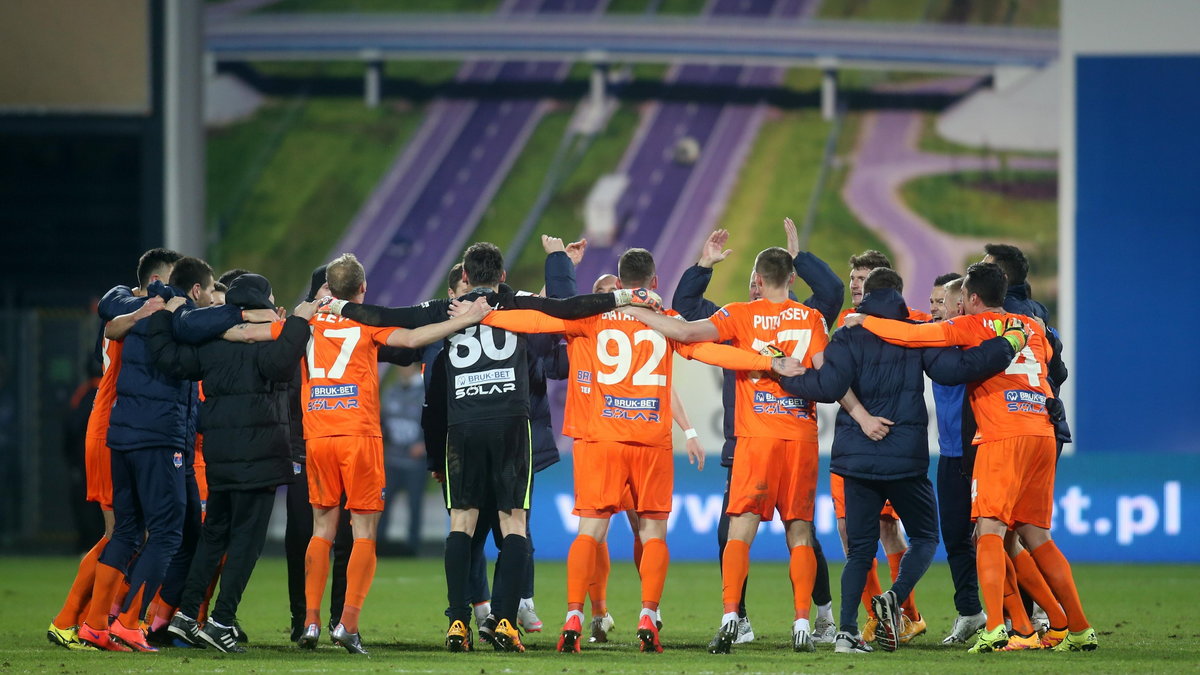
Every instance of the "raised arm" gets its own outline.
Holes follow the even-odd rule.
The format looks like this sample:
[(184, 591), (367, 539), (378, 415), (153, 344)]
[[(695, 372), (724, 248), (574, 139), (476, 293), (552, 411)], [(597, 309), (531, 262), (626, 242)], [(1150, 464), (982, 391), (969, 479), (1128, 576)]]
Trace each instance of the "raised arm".
[(543, 248), (547, 254), (544, 266), (545, 287), (547, 296), (553, 298), (567, 298), (578, 294), (574, 263), (561, 239), (542, 235)]
[(711, 278), (713, 267), (724, 260), (732, 251), (724, 248), (729, 238), (728, 230), (718, 229), (711, 233), (704, 243), (698, 263), (687, 269), (679, 280), (672, 301), (672, 308), (688, 320), (700, 320), (710, 316), (720, 307), (703, 297)]
[(719, 339), (719, 332), (716, 326), (707, 319), (692, 321), (685, 321), (641, 308), (628, 308), (626, 313), (667, 337), (681, 343), (709, 342)]
[(801, 251), (799, 236), (794, 223), (790, 218), (784, 218), (784, 227), (787, 240), (787, 249), (793, 260), (793, 264), (797, 277), (808, 285), (814, 293), (811, 297), (803, 301), (804, 304), (820, 311), (830, 325), (834, 324), (844, 302), (844, 284), (841, 279), (826, 262), (809, 252)]

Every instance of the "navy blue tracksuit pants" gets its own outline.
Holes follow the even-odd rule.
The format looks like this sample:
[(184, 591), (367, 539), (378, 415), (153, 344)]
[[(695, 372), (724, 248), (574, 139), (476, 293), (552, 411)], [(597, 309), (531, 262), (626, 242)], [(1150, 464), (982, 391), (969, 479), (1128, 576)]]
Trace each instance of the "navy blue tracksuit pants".
[[(144, 613), (160, 586), (169, 564), (182, 542), (186, 503), (184, 458), (182, 452), (164, 448), (111, 451), (114, 515), (116, 523), (112, 538), (98, 561), (127, 573), (131, 589), (122, 603), (121, 612), (126, 611), (141, 589), (142, 595), (140, 613)], [(127, 569), (129, 562), (140, 546), (140, 552), (131, 569)]]
[(890, 500), (909, 538), (909, 547), (901, 560), (899, 574), (891, 589), (896, 594), (898, 602), (903, 602), (929, 567), (936, 550), (938, 539), (937, 507), (930, 481), (924, 475), (911, 478), (894, 480), (865, 480), (844, 476), (848, 549), (847, 562), (842, 573), (840, 629), (853, 635), (858, 633), (858, 608), (871, 564), (877, 553), (879, 538), (879, 515), (885, 501)]
[(937, 495), (941, 533), (954, 586), (954, 604), (959, 615), (972, 616), (982, 611), (979, 597), (976, 567), (976, 552), (973, 535), (974, 525), (971, 520), (971, 475), (964, 473), (963, 458), (942, 456), (938, 460), (937, 479)]

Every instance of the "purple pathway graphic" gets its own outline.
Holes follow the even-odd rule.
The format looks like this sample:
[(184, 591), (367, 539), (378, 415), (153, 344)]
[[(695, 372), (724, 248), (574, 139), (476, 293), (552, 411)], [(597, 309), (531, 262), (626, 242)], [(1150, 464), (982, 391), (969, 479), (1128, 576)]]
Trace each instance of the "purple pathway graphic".
[[(907, 206), (900, 197), (899, 190), (904, 183), (921, 176), (962, 171), (1000, 168), (999, 159), (973, 156), (938, 155), (919, 151), (916, 146), (922, 127), (922, 113), (911, 111), (869, 113), (864, 119), (850, 174), (843, 189), (843, 198), (859, 220), (883, 239), (894, 254), (893, 263), (912, 291), (909, 298), (911, 306), (924, 310), (928, 309), (924, 293), (939, 274), (960, 269), (967, 257), (981, 252), (983, 242), (974, 238), (954, 236), (941, 231)], [(1053, 170), (1057, 169), (1057, 160), (1052, 158), (1013, 158), (1008, 161), (1009, 168)], [(974, 84), (959, 77), (919, 86), (918, 90), (946, 92), (946, 88)]]
[[(439, 101), (432, 103), (421, 126), (355, 218), (334, 252), (352, 251), (364, 262), (370, 282), (372, 302), (390, 305), (413, 304), (442, 293), (445, 272), (460, 254), (468, 237), (543, 114), (544, 104), (528, 100)], [(565, 77), (570, 64), (522, 62), (480, 62), (465, 64), (458, 76), (461, 81), (552, 82)], [(590, 13), (603, 10), (607, 0), (514, 0), (503, 5), (501, 12), (567, 12)]]
[[(618, 206), (618, 216), (624, 222), (612, 247), (591, 249), (576, 274), (582, 286), (590, 283), (602, 273), (615, 273), (617, 260), (624, 249), (643, 246), (656, 256), (661, 295), (669, 300), (679, 277), (698, 252), (704, 238), (712, 228), (727, 199), (739, 169), (761, 125), (765, 110), (763, 105), (670, 102), (649, 105), (636, 136), (619, 169), (629, 176), (629, 187)], [(706, 84), (768, 86), (781, 83), (783, 71), (774, 67), (686, 66), (676, 69), (671, 78), (676, 82), (697, 85)], [(801, 17), (811, 15), (817, 3), (803, 0), (714, 0), (707, 9), (710, 16)], [(683, 137), (695, 138), (701, 148), (700, 159), (691, 167), (672, 160), (674, 145)]]

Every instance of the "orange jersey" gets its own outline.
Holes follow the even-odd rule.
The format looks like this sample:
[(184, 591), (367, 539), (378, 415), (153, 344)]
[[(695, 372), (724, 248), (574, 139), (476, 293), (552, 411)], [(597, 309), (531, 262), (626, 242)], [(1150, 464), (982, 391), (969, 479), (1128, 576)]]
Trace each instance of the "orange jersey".
[(968, 385), (968, 393), (978, 428), (972, 444), (997, 441), (1017, 436), (1055, 436), (1045, 405), (1046, 399), (1052, 396), (1047, 379), (1047, 365), (1053, 352), (1040, 325), (1029, 317), (998, 312), (984, 312), (929, 324), (911, 324), (872, 317), (866, 319), (864, 327), (885, 341), (907, 347), (976, 346), (997, 335), (993, 322), (1015, 316), (1022, 319), (1029, 334), (1028, 344), (1016, 355), (1005, 371), (985, 380)]
[(102, 353), (102, 375), (88, 420), (85, 436), (89, 438), (98, 438), (107, 440), (107, 434), (112, 408), (116, 400), (116, 383), (120, 368), (123, 342), (103, 338)]
[[(823, 352), (828, 342), (828, 333), (824, 319), (818, 311), (792, 300), (777, 303), (761, 298), (751, 302), (732, 303), (717, 311), (709, 319), (718, 330), (721, 341), (730, 341), (733, 346), (758, 352), (770, 345), (801, 361), (805, 367), (813, 367), (812, 355)], [(757, 437), (817, 442), (817, 421), (814, 402), (786, 393), (776, 380), (760, 373), (743, 371), (735, 373), (735, 436), (742, 438)]]
[(302, 369), (303, 377), (302, 395), (304, 439), (336, 436), (381, 436), (377, 350), (397, 328), (381, 328), (366, 326), (339, 316), (318, 313), (310, 321), (310, 337)]
[[(915, 309), (910, 307), (907, 307), (909, 313), (907, 319), (911, 321), (922, 322), (927, 322), (932, 320), (932, 315)], [(840, 328), (844, 326), (846, 316), (857, 311), (856, 307), (852, 306), (843, 310), (839, 315), (836, 323), (835, 328)]]
[(574, 336), (567, 339), (567, 353), (570, 371), (567, 382), (567, 392), (562, 425), (562, 434), (577, 439), (586, 438), (587, 425), (591, 415), (591, 397), (595, 368), (594, 363), (595, 341), (589, 337)]
[(628, 314), (615, 310), (579, 320), (560, 320), (532, 310), (506, 310), (488, 314), (483, 323), (516, 332), (535, 333), (562, 333), (570, 339), (580, 337), (591, 338), (594, 342), (594, 367), (585, 438), (591, 441), (609, 441), (671, 448), (671, 413), (670, 402), (673, 353), (735, 370), (770, 369), (770, 358), (727, 346), (709, 343), (681, 344), (668, 339)]

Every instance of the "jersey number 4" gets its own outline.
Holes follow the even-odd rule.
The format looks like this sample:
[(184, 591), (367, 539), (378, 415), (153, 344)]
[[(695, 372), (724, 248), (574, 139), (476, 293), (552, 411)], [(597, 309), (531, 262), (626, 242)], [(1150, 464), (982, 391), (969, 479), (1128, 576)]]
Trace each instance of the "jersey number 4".
[(1015, 355), (1012, 361), (1006, 369), (1004, 374), (1026, 375), (1030, 386), (1039, 386), (1040, 382), (1041, 365), (1037, 360), (1035, 354), (1029, 346), (1025, 346), (1022, 350)]
[(310, 379), (326, 378), (333, 379), (338, 379), (343, 376), (354, 350), (360, 338), (360, 327), (355, 327), (337, 329), (328, 329), (323, 331), (322, 336), (341, 343), (338, 355), (328, 370), (317, 366), (314, 347), (315, 335), (310, 337), (307, 348), (307, 361)]
[[(648, 359), (632, 376), (632, 385), (667, 386), (667, 375), (655, 373), (667, 352), (667, 344), (665, 338), (656, 331), (648, 329), (635, 332), (631, 343), (630, 336), (621, 330), (607, 329), (597, 333), (597, 358), (601, 364), (611, 367), (611, 371), (597, 370), (597, 381), (601, 384), (616, 384), (624, 381), (633, 366), (633, 346), (645, 342), (649, 342), (652, 350)], [(615, 354), (610, 349), (614, 344), (616, 348)]]

